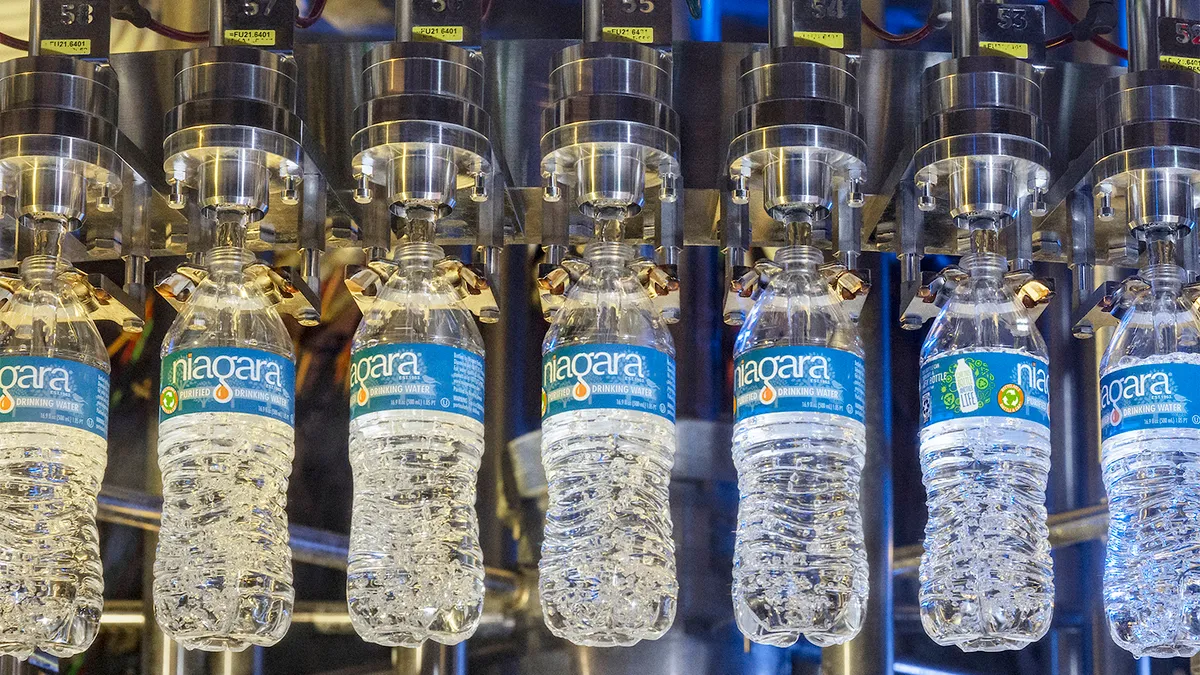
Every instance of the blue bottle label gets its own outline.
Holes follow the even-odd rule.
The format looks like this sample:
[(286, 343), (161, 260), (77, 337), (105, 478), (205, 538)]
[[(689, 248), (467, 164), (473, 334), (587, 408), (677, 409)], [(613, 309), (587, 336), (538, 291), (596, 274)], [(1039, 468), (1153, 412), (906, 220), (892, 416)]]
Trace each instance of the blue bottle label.
[(160, 423), (191, 413), (241, 413), (266, 417), (294, 425), (294, 404), (295, 378), (294, 365), (290, 359), (262, 350), (243, 348), (207, 347), (176, 351), (164, 357), (161, 368), (160, 401)]
[(558, 348), (543, 356), (542, 413), (543, 420), (559, 413), (597, 409), (613, 409), (652, 413), (674, 422), (676, 398), (676, 366), (673, 358), (653, 348), (618, 344), (589, 344)]
[(375, 412), (406, 409), (429, 410), (463, 415), (482, 423), (484, 419), (484, 358), (467, 350), (438, 344), (407, 343), (381, 345), (363, 349), (354, 353), (350, 373), (351, 419)]
[(1049, 427), (1049, 370), (1047, 361), (1023, 353), (990, 351), (961, 353), (935, 358), (921, 367), (921, 403), (922, 425), (926, 426), (949, 420), (973, 417), (997, 417), (1022, 419)]
[(1150, 429), (1173, 428), (1200, 429), (1200, 365), (1188, 363), (1155, 363), (1119, 368), (1101, 377), (1101, 409), (1102, 439), (1106, 440), (1124, 433)]
[(0, 356), (0, 422), (31, 422), (61, 425), (93, 433), (103, 438), (107, 437), (110, 380), (108, 374), (101, 369), (71, 360), (47, 357), (17, 356)]
[(762, 414), (782, 412), (801, 412), (822, 413), (846, 417), (863, 424), (865, 420), (865, 368), (863, 359), (856, 354), (833, 348), (805, 346), (754, 348), (735, 359), (734, 384), (734, 408), (737, 421)]

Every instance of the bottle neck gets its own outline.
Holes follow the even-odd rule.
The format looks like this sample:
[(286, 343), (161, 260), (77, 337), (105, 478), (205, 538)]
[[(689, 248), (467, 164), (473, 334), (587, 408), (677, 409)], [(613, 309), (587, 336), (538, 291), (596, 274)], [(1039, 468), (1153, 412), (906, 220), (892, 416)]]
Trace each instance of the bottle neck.
[(29, 287), (50, 285), (56, 282), (58, 276), (70, 267), (61, 257), (46, 255), (34, 255), (26, 258), (20, 263), (19, 272), (24, 284)]
[(246, 268), (257, 260), (248, 249), (232, 246), (219, 246), (210, 250), (205, 258), (211, 276), (221, 278), (226, 278), (234, 277), (241, 278), (245, 273)]
[(435, 244), (424, 242), (411, 242), (396, 246), (394, 261), (399, 265), (401, 269), (412, 270), (432, 269), (434, 265), (445, 257), (443, 249)]
[(1150, 286), (1153, 293), (1159, 295), (1166, 293), (1177, 295), (1181, 292), (1186, 279), (1186, 272), (1178, 265), (1168, 263), (1150, 265), (1142, 271), (1142, 277)]
[(816, 273), (824, 260), (823, 253), (815, 247), (804, 245), (795, 245), (778, 249), (775, 255), (775, 262), (780, 265), (784, 272), (803, 272)]
[(593, 268), (607, 267), (624, 268), (635, 258), (635, 251), (633, 246), (617, 242), (603, 241), (589, 243), (584, 250), (584, 259), (588, 261)]
[(960, 262), (962, 269), (967, 272), (970, 277), (980, 279), (986, 278), (998, 280), (1002, 279), (1007, 269), (1007, 261), (1004, 257), (994, 253), (986, 253), (980, 252), (963, 256)]

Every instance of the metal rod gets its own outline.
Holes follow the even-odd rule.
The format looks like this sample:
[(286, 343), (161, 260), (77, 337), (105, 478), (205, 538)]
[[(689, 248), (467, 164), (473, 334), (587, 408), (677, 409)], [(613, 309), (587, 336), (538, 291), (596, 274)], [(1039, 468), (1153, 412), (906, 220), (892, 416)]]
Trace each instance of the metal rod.
[[(161, 523), (161, 498), (125, 488), (104, 487), (98, 499), (97, 517), (100, 521), (124, 525), (150, 531), (158, 531)], [(292, 525), (289, 530), (294, 559), (298, 562), (334, 569), (345, 570), (347, 566), (349, 536), (305, 526)], [(524, 604), (528, 594), (525, 583), (520, 574), (496, 568), (486, 568), (485, 584), (488, 590), (503, 597), (507, 605), (515, 607)]]
[(952, 0), (952, 53), (954, 57), (974, 56), (979, 54), (976, 8), (980, 0)]
[(413, 26), (413, 5), (415, 0), (396, 0), (395, 13), (396, 41), (401, 42), (407, 42), (412, 40)]
[(30, 5), (29, 30), (28, 51), (29, 56), (36, 56), (40, 54), (41, 0), (31, 0)]
[(583, 29), (583, 38), (585, 42), (601, 42), (603, 39), (603, 0), (584, 0)]
[(223, 30), (224, 22), (224, 4), (223, 0), (210, 0), (209, 20), (210, 24), (209, 42), (211, 46), (224, 46), (224, 34)]
[(772, 48), (790, 46), (793, 42), (794, 27), (793, 0), (771, 0), (770, 5), (769, 43)]
[[(1108, 513), (1106, 503), (1053, 515), (1048, 518), (1049, 540), (1053, 549), (1100, 539), (1107, 534), (1108, 522)], [(893, 566), (893, 575), (911, 575), (917, 573), (923, 552), (922, 544), (896, 548)]]

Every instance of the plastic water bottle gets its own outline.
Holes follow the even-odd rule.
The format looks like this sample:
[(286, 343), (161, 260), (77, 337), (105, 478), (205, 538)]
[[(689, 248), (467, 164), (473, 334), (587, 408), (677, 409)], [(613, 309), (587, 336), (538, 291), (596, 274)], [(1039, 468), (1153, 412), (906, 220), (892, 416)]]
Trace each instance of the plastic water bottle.
[(350, 615), (357, 632), (367, 641), (389, 646), (417, 647), (428, 638), (449, 645), (472, 636), (481, 617), (484, 594), (484, 571), (475, 510), (476, 479), (484, 447), (484, 346), (476, 323), (451, 286), (433, 270), (444, 254), (433, 244), (411, 243), (399, 248), (399, 269), (387, 282), (364, 317), (354, 339), (351, 371), (351, 421), (349, 446), (355, 486), (347, 590)]
[(252, 645), (269, 646), (281, 639), (290, 625), (294, 597), (286, 511), (286, 493), (294, 450), (294, 359), (292, 342), (277, 311), (246, 270), (255, 258), (244, 248), (218, 247), (207, 255), (208, 272), (168, 331), (162, 351), (158, 456), (163, 486), (162, 524), (154, 567), (153, 595), (158, 624), (166, 634), (190, 650), (239, 651)]
[(755, 642), (784, 647), (794, 644), (802, 635), (820, 647), (851, 640), (861, 629), (869, 587), (859, 500), (860, 479), (865, 459), (865, 379), (862, 349), (856, 328), (818, 270), (823, 254), (808, 245), (779, 249), (775, 259), (784, 268), (771, 279), (739, 333), (735, 349), (734, 397), (737, 422), (733, 439), (733, 457), (738, 472), (740, 497), (733, 577), (733, 598), (736, 620), (742, 633)]
[(544, 619), (551, 632), (576, 644), (590, 646), (625, 646), (664, 635), (674, 620), (677, 592), (668, 489), (675, 448), (675, 371), (673, 343), (658, 310), (631, 270), (632, 246), (600, 241), (584, 249), (591, 268), (570, 289), (543, 342), (542, 459), (548, 482), (549, 502), (540, 566), (539, 590)]
[(106, 442), (109, 396), (108, 355), (98, 331), (67, 281), (59, 277), (70, 267), (57, 257), (38, 256), (25, 259), (20, 266), (21, 286), (0, 312), (0, 510), (4, 515), (4, 527), (0, 529), (0, 653), (26, 659), (36, 648), (64, 658), (86, 650), (97, 634), (103, 603), (103, 579), (95, 520), (96, 500), (106, 465)]
[(1102, 467), (1109, 503), (1110, 522), (1104, 578), (1105, 608), (1112, 638), (1118, 645), (1140, 657), (1188, 657), (1200, 650), (1200, 520), (1200, 390), (1200, 322), (1191, 303), (1180, 297), (1185, 273), (1175, 265), (1156, 265), (1144, 271), (1143, 277), (1150, 287), (1125, 314), (1101, 363)]
[(1051, 622), (1054, 592), (1044, 493), (1050, 464), (1048, 366), (1045, 345), (1032, 319), (1005, 282), (1006, 259), (991, 253), (965, 256), (961, 264), (970, 277), (959, 285), (934, 322), (923, 348), (921, 363), (922, 428), (920, 434), (921, 463), (929, 510), (920, 571), (920, 609), (925, 632), (938, 644), (959, 646), (963, 651), (995, 651), (1020, 649), (1044, 636)]

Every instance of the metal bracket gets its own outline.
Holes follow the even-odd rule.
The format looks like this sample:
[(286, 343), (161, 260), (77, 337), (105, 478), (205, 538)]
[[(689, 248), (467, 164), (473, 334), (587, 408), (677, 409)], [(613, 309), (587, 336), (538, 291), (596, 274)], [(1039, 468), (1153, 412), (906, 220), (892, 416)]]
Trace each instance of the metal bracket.
[[(629, 263), (637, 279), (650, 296), (652, 303), (661, 313), (666, 324), (676, 324), (680, 319), (679, 287), (677, 264), (660, 264), (648, 258), (639, 258)], [(578, 281), (590, 268), (590, 263), (580, 258), (566, 258), (559, 264), (543, 263), (539, 265), (537, 286), (544, 319), (549, 322), (564, 303), (565, 296), (572, 284)]]
[[(110, 321), (121, 326), (123, 331), (133, 333), (142, 333), (145, 324), (144, 309), (118, 285), (100, 274), (87, 274), (75, 268), (70, 268), (60, 273), (59, 278), (70, 285), (72, 291), (88, 312), (88, 316), (93, 322)], [(0, 276), (0, 307), (6, 306), (13, 296), (23, 288), (24, 282), (19, 275), (3, 273)]]
[(901, 305), (904, 309), (901, 316), (901, 327), (906, 330), (919, 330), (929, 321), (936, 317), (959, 283), (968, 277), (967, 273), (960, 268), (952, 265), (938, 273), (922, 272), (922, 283), (913, 285), (904, 291), (901, 300)]
[(1077, 339), (1089, 339), (1095, 336), (1096, 331), (1104, 327), (1117, 326), (1120, 321), (1117, 315), (1123, 310), (1131, 306), (1136, 297), (1150, 287), (1139, 276), (1133, 276), (1122, 281), (1107, 281), (1082, 301), (1075, 311), (1072, 332)]
[[(906, 330), (918, 330), (937, 315), (960, 283), (968, 278), (968, 273), (952, 264), (938, 273), (922, 273), (923, 282), (904, 292), (901, 305), (904, 309), (901, 320), (901, 327)], [(1054, 284), (1049, 280), (1036, 278), (1029, 270), (1017, 270), (1006, 273), (1004, 277), (1006, 285), (1015, 293), (1018, 301), (1029, 311), (1032, 321), (1036, 322), (1044, 311), (1055, 294)]]
[[(499, 308), (494, 294), (481, 265), (469, 265), (453, 258), (446, 258), (435, 264), (435, 273), (451, 285), (464, 305), (484, 324), (496, 323), (499, 319)], [(347, 267), (345, 284), (359, 308), (364, 315), (370, 310), (383, 286), (400, 268), (395, 262), (387, 260), (372, 260), (364, 266), (352, 265)]]
[[(278, 313), (292, 316), (301, 326), (317, 326), (320, 322), (320, 300), (313, 289), (303, 282), (301, 275), (292, 268), (274, 268), (262, 263), (256, 263), (246, 267), (245, 271), (252, 276), (252, 283), (262, 290)], [(182, 311), (196, 289), (209, 274), (207, 268), (186, 262), (156, 284), (155, 289), (176, 311)]]
[[(754, 267), (737, 266), (733, 268), (731, 280), (727, 289), (723, 312), (725, 323), (732, 326), (741, 326), (746, 316), (770, 281), (782, 268), (771, 260), (764, 259), (757, 262)], [(822, 265), (819, 270), (843, 305), (852, 320), (857, 323), (871, 287), (870, 272), (866, 269), (850, 270), (840, 263), (833, 262)]]

